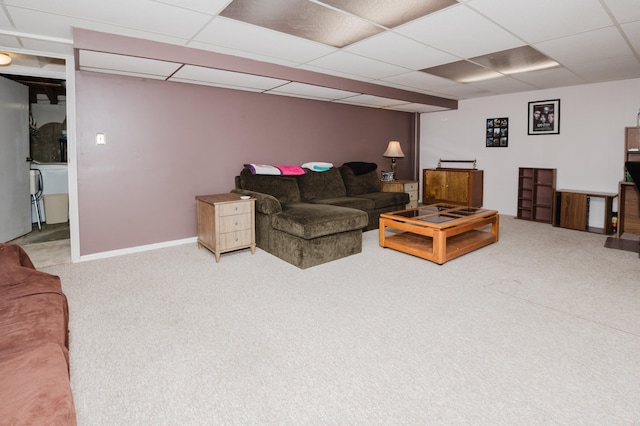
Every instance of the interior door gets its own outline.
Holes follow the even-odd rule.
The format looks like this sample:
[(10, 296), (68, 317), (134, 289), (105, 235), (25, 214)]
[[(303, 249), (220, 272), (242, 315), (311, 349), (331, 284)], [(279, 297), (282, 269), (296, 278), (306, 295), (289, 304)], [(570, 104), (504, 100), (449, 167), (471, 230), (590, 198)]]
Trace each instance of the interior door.
[(29, 178), (29, 164), (26, 160), (29, 155), (29, 132), (28, 128), (29, 110), (29, 98), (28, 87), (0, 76), (0, 242), (10, 241), (31, 231), (31, 208)]

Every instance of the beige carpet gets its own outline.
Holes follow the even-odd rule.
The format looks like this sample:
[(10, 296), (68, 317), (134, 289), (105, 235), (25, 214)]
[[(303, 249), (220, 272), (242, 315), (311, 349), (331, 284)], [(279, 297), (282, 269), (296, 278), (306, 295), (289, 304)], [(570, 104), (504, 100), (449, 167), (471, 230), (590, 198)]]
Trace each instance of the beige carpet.
[(640, 261), (638, 254), (603, 248), (605, 237), (502, 216), (500, 242), (439, 266), (377, 245), (377, 231), (365, 232), (363, 253), (302, 271), (258, 249), (254, 256), (247, 250), (224, 254), (217, 265), (212, 254), (192, 244), (100, 260), (42, 268), (60, 276), (70, 304), (72, 386), (80, 425), (353, 425), (496, 424), (640, 425)]

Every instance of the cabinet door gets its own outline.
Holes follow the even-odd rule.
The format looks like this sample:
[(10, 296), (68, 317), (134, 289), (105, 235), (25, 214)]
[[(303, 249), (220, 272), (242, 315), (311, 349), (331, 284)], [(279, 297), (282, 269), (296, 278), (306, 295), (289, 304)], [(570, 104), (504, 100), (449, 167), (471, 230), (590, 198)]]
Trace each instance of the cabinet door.
[(446, 183), (446, 195), (445, 199), (450, 200), (453, 204), (468, 205), (469, 203), (469, 199), (470, 179), (469, 172), (452, 172), (447, 174)]
[(445, 190), (446, 188), (446, 172), (442, 171), (430, 170), (425, 171), (425, 180), (424, 184), (425, 190), (425, 198), (428, 200), (422, 202), (432, 203), (438, 200), (443, 200), (446, 194)]
[(560, 227), (584, 231), (587, 231), (587, 208), (588, 198), (586, 194), (568, 193), (562, 192), (560, 202), (561, 202), (560, 213)]

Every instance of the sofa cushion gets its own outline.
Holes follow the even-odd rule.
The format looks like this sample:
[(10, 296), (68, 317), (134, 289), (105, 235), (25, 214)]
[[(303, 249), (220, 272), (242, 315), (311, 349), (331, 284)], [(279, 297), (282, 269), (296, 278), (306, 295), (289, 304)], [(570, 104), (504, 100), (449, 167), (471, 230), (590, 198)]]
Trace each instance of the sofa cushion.
[(345, 207), (353, 208), (365, 211), (367, 211), (375, 209), (375, 202), (372, 200), (367, 198), (353, 197), (338, 197), (334, 198), (312, 200), (308, 203), (320, 204), (324, 204)]
[(336, 168), (332, 168), (324, 172), (316, 173), (309, 173), (297, 177), (300, 193), (301, 200), (306, 201), (339, 197), (343, 197), (347, 195), (344, 183), (339, 170)]
[(68, 368), (63, 350), (60, 346), (53, 343), (49, 343), (16, 353), (11, 356), (0, 359), (0, 415), (1, 423), (12, 425), (76, 425), (76, 414), (69, 379)]
[(377, 164), (369, 162), (348, 162), (343, 165), (351, 168), (356, 176), (364, 174), (377, 169)]
[(291, 176), (253, 175), (250, 170), (245, 168), (240, 173), (240, 189), (264, 193), (272, 196), (282, 203), (300, 201), (300, 193), (295, 177)]
[(339, 169), (343, 179), (346, 190), (346, 194), (349, 196), (354, 196), (381, 191), (381, 183), (376, 170), (372, 170), (357, 176), (351, 167), (344, 165), (339, 168)]
[(371, 210), (376, 209), (382, 209), (393, 206), (402, 206), (399, 208), (404, 209), (405, 205), (409, 203), (410, 198), (408, 193), (402, 192), (371, 192), (373, 193), (362, 194), (358, 195), (358, 198), (362, 198), (371, 201), (374, 206)]
[(367, 226), (368, 222), (368, 215), (362, 210), (322, 204), (298, 203), (283, 204), (283, 212), (272, 216), (271, 222), (272, 228), (306, 239), (311, 239), (322, 236), (334, 234), (347, 231), (361, 229)]

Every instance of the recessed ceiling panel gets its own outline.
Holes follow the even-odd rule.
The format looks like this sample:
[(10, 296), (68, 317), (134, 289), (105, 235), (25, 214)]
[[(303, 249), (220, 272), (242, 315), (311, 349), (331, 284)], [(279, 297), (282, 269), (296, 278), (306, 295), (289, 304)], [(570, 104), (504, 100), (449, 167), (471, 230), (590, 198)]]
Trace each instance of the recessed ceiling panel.
[(423, 72), (462, 83), (467, 83), (503, 77), (503, 75), (499, 73), (467, 61), (460, 61), (452, 63), (420, 70)]
[(383, 31), (384, 30), (363, 20), (307, 0), (234, 0), (219, 15), (229, 18), (263, 27), (337, 47), (343, 47), (352, 43)]
[(458, 3), (454, 0), (432, 0), (428, 1), (424, 0), (320, 0), (321, 2), (346, 11), (363, 18), (389, 28), (393, 28), (447, 7)]
[(556, 67), (559, 67), (558, 63), (550, 59), (535, 49), (529, 46), (523, 46), (516, 48), (506, 50), (477, 57), (471, 58), (469, 60), (504, 74), (514, 74)]

